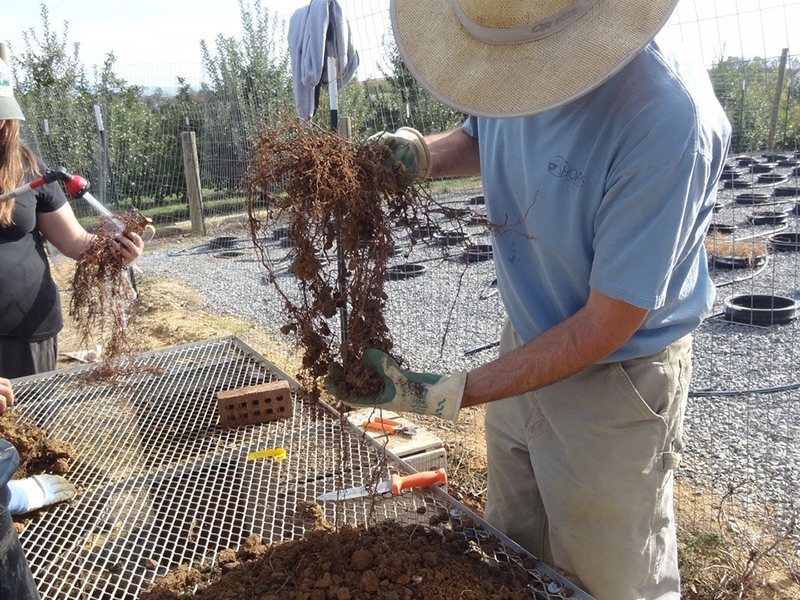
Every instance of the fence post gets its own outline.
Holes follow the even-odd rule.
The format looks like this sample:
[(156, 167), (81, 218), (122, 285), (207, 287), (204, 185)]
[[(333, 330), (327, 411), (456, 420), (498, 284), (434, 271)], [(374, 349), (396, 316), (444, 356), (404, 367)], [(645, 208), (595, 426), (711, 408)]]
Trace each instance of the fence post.
[(195, 132), (181, 132), (182, 150), (185, 175), (187, 187), (187, 195), (192, 233), (205, 235), (206, 231), (203, 210), (202, 192)]
[(782, 51), (779, 68), (778, 77), (772, 109), (770, 123), (769, 136), (767, 146), (767, 151), (771, 153), (774, 149), (774, 145), (781, 97), (786, 68), (788, 53), (788, 48), (784, 48)]
[(350, 116), (344, 116), (339, 118), (339, 133), (342, 138), (349, 141), (352, 137), (352, 122)]

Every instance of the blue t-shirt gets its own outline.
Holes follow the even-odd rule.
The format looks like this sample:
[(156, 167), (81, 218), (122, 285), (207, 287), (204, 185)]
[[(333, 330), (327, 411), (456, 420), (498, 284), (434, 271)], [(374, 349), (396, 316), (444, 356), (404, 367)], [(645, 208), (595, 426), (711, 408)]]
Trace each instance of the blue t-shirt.
[(574, 103), (530, 117), (507, 119), (468, 118), (463, 130), (479, 140), (482, 177), (489, 219), (498, 226), (493, 241), (499, 289), (514, 329), (525, 342), (570, 317), (586, 304), (590, 289), (651, 311), (630, 341), (603, 362), (622, 360), (653, 354), (695, 329), (711, 309), (716, 291), (710, 279), (703, 241), (711, 218), (719, 178), (730, 141), (730, 123), (715, 96), (706, 71), (653, 42), (618, 74)]

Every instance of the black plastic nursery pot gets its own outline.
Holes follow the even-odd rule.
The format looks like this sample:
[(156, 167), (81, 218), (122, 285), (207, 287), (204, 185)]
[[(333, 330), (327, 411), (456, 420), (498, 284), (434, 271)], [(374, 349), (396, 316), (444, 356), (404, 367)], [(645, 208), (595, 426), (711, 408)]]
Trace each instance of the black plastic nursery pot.
[(771, 235), (769, 239), (771, 246), (777, 251), (796, 251), (800, 250), (800, 234), (791, 232), (784, 232)]
[(791, 158), (790, 159), (786, 159), (778, 161), (777, 164), (778, 167), (795, 167), (799, 165), (800, 163), (797, 159)]
[(758, 183), (764, 183), (769, 184), (780, 183), (787, 180), (787, 176), (782, 174), (776, 173), (764, 173), (766, 174), (759, 175), (757, 179)]
[(444, 246), (451, 246), (460, 244), (466, 241), (467, 236), (464, 232), (458, 231), (439, 232), (433, 236), (437, 244)]
[(237, 242), (237, 238), (233, 236), (220, 236), (215, 238), (214, 238), (207, 243), (209, 249), (215, 250), (220, 249), (230, 248), (234, 246)]
[(291, 232), (289, 227), (281, 227), (273, 230), (271, 234), (273, 240), (276, 241), (291, 237)]
[(772, 162), (768, 162), (766, 163), (757, 163), (750, 166), (749, 172), (756, 174), (765, 174), (772, 173), (777, 164)]
[(786, 160), (790, 158), (788, 155), (777, 153), (765, 153), (761, 155), (767, 162), (776, 162), (782, 160)]
[(447, 219), (459, 219), (467, 217), (472, 214), (472, 210), (468, 208), (448, 207), (442, 207), (436, 210)]
[(796, 167), (794, 169), (793, 167), (792, 173), (791, 171), (792, 176), (800, 176), (800, 167)]
[(730, 179), (722, 181), (723, 188), (728, 189), (739, 189), (751, 187), (752, 183), (746, 179)]
[(735, 225), (726, 224), (718, 223), (711, 223), (709, 226), (709, 233), (714, 232), (724, 234), (731, 234), (735, 232), (737, 228)]
[(419, 239), (430, 238), (436, 234), (439, 230), (439, 227), (436, 225), (420, 225), (422, 226), (414, 227), (411, 231), (411, 236)]
[(768, 202), (771, 197), (770, 193), (759, 191), (753, 191), (744, 193), (737, 194), (734, 201), (738, 204), (759, 204)]
[(715, 202), (713, 209), (714, 214), (719, 212), (724, 208), (725, 204), (720, 202)]
[(419, 276), (425, 273), (426, 269), (425, 265), (419, 264), (407, 263), (390, 266), (387, 270), (386, 275), (386, 280), (403, 280)]
[(757, 268), (764, 265), (767, 259), (766, 255), (758, 256), (752, 258), (735, 256), (721, 256), (711, 255), (711, 262), (713, 267), (720, 269), (736, 269)]
[(492, 259), (493, 257), (493, 248), (491, 244), (475, 244), (468, 247), (465, 253), (466, 260), (469, 262), (480, 262)]
[(754, 225), (781, 225), (787, 223), (789, 212), (787, 211), (756, 211), (747, 216), (747, 220)]
[(489, 224), (489, 221), (487, 215), (482, 213), (475, 213), (469, 218), (468, 223), (469, 225), (478, 226), (485, 226)]
[(723, 180), (738, 179), (745, 174), (745, 170), (738, 168), (724, 168), (720, 176), (720, 179)]
[(790, 323), (795, 317), (797, 306), (796, 302), (790, 298), (782, 296), (766, 295), (740, 295), (726, 298), (724, 312), (726, 319), (734, 322), (754, 325), (765, 326)]
[(741, 157), (737, 159), (737, 162), (740, 167), (751, 166), (760, 163), (758, 159), (751, 157)]
[(774, 188), (774, 195), (782, 197), (792, 197), (800, 195), (800, 187), (796, 186), (779, 186)]
[(237, 250), (229, 250), (225, 251), (221, 251), (213, 255), (217, 258), (229, 259), (243, 256), (245, 252)]
[(470, 198), (469, 204), (473, 205), (485, 205), (485, 199), (484, 195), (477, 195)]

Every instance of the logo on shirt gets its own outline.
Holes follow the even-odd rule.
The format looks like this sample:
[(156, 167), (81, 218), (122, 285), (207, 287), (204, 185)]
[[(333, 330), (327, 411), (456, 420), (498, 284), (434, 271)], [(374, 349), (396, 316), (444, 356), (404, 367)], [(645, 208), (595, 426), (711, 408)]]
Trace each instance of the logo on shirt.
[(566, 159), (560, 156), (557, 156), (549, 160), (548, 167), (548, 172), (555, 177), (566, 180), (578, 187), (582, 187), (585, 181), (585, 176), (583, 172), (572, 167), (571, 166)]

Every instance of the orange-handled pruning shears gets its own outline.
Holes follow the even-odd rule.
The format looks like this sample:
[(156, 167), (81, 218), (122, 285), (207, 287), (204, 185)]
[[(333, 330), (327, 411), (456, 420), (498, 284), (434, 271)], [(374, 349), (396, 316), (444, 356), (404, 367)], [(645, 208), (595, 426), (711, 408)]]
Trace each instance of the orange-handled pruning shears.
[(392, 435), (401, 434), (409, 436), (415, 436), (417, 432), (417, 428), (411, 425), (403, 424), (397, 421), (381, 417), (374, 417), (362, 424), (364, 429), (382, 432), (386, 435)]

